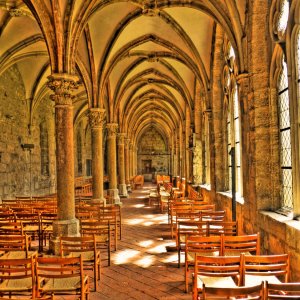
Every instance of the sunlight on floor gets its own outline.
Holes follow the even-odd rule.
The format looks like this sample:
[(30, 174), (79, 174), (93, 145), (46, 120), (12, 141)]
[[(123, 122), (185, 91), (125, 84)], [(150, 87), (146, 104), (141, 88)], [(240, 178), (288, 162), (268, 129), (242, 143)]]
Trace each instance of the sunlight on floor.
[(155, 256), (147, 255), (149, 256), (142, 256), (144, 257), (134, 262), (137, 265), (141, 267), (145, 267), (144, 268), (148, 267), (152, 265), (156, 259)]
[(141, 208), (145, 206), (144, 204), (135, 204), (137, 205), (132, 205), (132, 207), (139, 208)]
[(154, 241), (152, 240), (145, 240), (147, 241), (142, 241), (138, 243), (139, 246), (147, 248), (148, 247), (154, 243)]
[(113, 259), (114, 260), (114, 264), (123, 264), (128, 263), (136, 256), (140, 254), (140, 251), (129, 249), (128, 249), (118, 252)]
[[(178, 254), (176, 253), (177, 254), (172, 254), (166, 257), (163, 261), (165, 263), (177, 263), (178, 261)], [(184, 257), (183, 260), (181, 258), (181, 262), (182, 261), (184, 261)]]

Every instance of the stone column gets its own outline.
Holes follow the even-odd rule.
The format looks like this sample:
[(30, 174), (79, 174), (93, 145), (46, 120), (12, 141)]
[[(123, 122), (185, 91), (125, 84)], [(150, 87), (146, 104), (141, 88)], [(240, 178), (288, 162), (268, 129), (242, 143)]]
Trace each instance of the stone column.
[(93, 191), (93, 200), (99, 202), (104, 202), (105, 205), (106, 202), (103, 191), (103, 172), (104, 174), (103, 165), (103, 128), (105, 113), (105, 109), (97, 108), (90, 108), (89, 116), (89, 120), (91, 129), (92, 157), (92, 177), (93, 183), (92, 181)]
[(125, 180), (127, 187), (127, 191), (130, 192), (131, 192), (130, 178), (129, 169), (129, 148), (130, 140), (129, 138), (125, 138), (125, 147), (124, 151), (125, 161)]
[(125, 138), (126, 134), (124, 133), (119, 133), (118, 138), (118, 160), (119, 180), (119, 193), (121, 197), (128, 197), (126, 181), (125, 180)]
[(115, 204), (120, 204), (120, 200), (118, 191), (117, 182), (117, 170), (116, 141), (118, 125), (117, 123), (109, 123), (106, 125), (108, 132), (107, 131), (108, 151), (108, 168), (109, 182), (109, 186), (108, 195), (113, 199)]
[(50, 249), (55, 254), (59, 254), (59, 236), (79, 236), (79, 220), (75, 218), (74, 172), (74, 150), (73, 127), (73, 116), (72, 91), (78, 87), (77, 81), (78, 81), (77, 77), (66, 74), (53, 74), (48, 77), (48, 87), (55, 92), (50, 98), (55, 101), (55, 115), (56, 137), (56, 157), (57, 179), (57, 219), (53, 223), (53, 236), (50, 242)]

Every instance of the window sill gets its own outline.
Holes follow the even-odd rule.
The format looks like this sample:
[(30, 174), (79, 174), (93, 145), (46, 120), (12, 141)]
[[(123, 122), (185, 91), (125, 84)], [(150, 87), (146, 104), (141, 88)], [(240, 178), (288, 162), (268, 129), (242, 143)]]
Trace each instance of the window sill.
[(200, 184), (200, 186), (199, 184), (200, 188), (207, 189), (205, 190), (211, 191), (211, 184)]
[[(226, 197), (227, 198), (233, 199), (232, 198), (232, 192), (230, 191), (227, 191), (223, 192), (218, 192), (216, 193)], [(244, 199), (241, 195), (237, 193), (236, 196), (236, 202), (242, 205), (245, 203)]]
[(300, 224), (299, 220), (296, 220), (291, 217), (285, 216), (281, 214), (275, 212), (269, 211), (260, 211), (261, 214), (270, 218), (276, 221), (287, 225), (298, 230), (300, 230)]

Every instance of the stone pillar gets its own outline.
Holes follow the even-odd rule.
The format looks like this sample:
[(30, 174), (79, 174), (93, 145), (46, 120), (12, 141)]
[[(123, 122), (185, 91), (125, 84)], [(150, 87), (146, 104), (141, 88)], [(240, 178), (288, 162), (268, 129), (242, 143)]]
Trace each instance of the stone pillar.
[(53, 223), (53, 236), (50, 242), (50, 249), (55, 255), (59, 254), (59, 236), (79, 236), (79, 220), (75, 218), (74, 172), (74, 150), (73, 127), (73, 116), (72, 91), (78, 87), (77, 81), (78, 81), (77, 77), (66, 74), (53, 74), (48, 77), (48, 87), (55, 92), (50, 98), (55, 101), (55, 115), (56, 137), (56, 157), (57, 179), (57, 219)]
[(105, 114), (105, 109), (97, 108), (90, 108), (89, 116), (89, 120), (91, 129), (92, 164), (92, 177), (93, 183), (92, 181), (93, 191), (93, 200), (99, 202), (104, 202), (106, 205), (106, 200), (104, 196), (103, 189), (103, 175), (104, 171), (103, 167), (103, 126)]
[(116, 140), (118, 125), (117, 123), (109, 123), (106, 125), (108, 132), (107, 131), (108, 151), (108, 168), (109, 182), (109, 186), (108, 195), (113, 199), (115, 204), (120, 204), (120, 200), (118, 191), (117, 182), (117, 167), (116, 144)]
[(121, 197), (128, 197), (127, 188), (125, 177), (125, 133), (119, 133), (118, 138), (118, 160), (119, 180), (119, 193)]
[(129, 169), (129, 148), (130, 140), (129, 138), (125, 138), (125, 147), (124, 151), (125, 161), (125, 180), (127, 187), (127, 191), (130, 192), (131, 192), (130, 178)]

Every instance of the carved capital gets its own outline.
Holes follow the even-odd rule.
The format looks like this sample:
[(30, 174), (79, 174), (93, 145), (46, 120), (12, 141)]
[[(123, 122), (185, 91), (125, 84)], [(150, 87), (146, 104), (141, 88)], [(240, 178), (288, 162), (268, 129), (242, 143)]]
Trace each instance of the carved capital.
[(119, 133), (118, 136), (118, 144), (120, 145), (124, 145), (125, 144), (126, 134), (127, 133)]
[(107, 123), (106, 125), (108, 136), (108, 138), (112, 137), (116, 137), (118, 129), (118, 124), (116, 123)]
[(54, 90), (54, 94), (49, 97), (54, 101), (56, 105), (72, 105), (72, 99), (75, 97), (71, 95), (73, 91), (78, 88), (79, 82), (77, 77), (75, 76), (70, 75), (66, 74), (53, 74), (47, 77), (49, 81), (48, 81), (47, 85), (53, 92)]
[(9, 9), (9, 13), (11, 17), (17, 17), (28, 16), (29, 14), (25, 11), (21, 9), (13, 8), (11, 9)]
[(129, 149), (130, 142), (130, 138), (125, 138), (125, 148), (128, 149)]
[(104, 124), (105, 116), (105, 109), (99, 108), (90, 108), (88, 116), (89, 118), (90, 125), (92, 129), (95, 128), (102, 128)]

